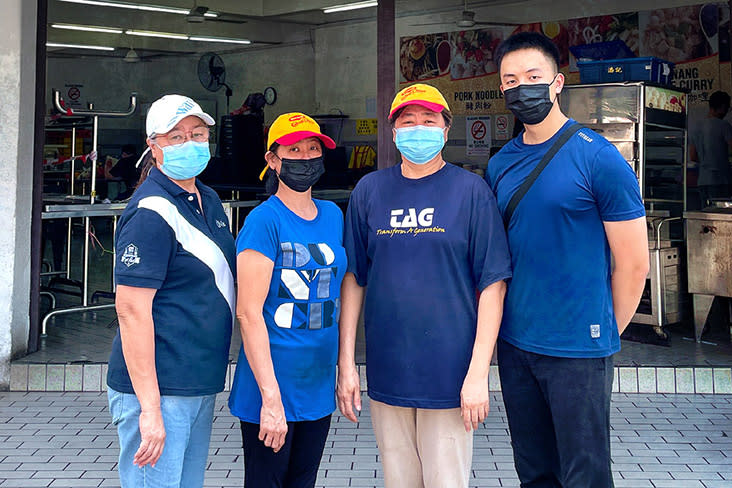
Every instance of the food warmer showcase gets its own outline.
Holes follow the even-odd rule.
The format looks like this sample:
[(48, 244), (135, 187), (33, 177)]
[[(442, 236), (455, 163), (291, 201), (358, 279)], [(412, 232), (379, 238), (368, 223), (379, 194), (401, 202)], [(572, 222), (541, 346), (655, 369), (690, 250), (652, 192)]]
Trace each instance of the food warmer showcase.
[(684, 239), (681, 219), (686, 208), (687, 94), (675, 88), (642, 82), (566, 85), (561, 95), (561, 105), (567, 115), (596, 131), (613, 143), (636, 173), (647, 214), (651, 267), (641, 303), (632, 322), (651, 325), (659, 336), (666, 337), (663, 326), (681, 320), (683, 290), (681, 276), (683, 260), (679, 258)]

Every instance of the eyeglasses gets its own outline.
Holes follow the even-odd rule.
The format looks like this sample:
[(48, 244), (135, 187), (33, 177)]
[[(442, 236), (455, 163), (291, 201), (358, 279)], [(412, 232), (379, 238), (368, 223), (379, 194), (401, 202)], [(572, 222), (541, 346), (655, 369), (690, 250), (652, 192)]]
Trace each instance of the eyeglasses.
[(192, 131), (176, 130), (172, 130), (166, 134), (159, 135), (155, 137), (164, 137), (172, 145), (178, 145), (186, 142), (186, 136), (189, 132), (191, 135), (191, 139), (196, 142), (204, 142), (208, 141), (210, 132), (208, 127), (204, 126), (194, 128)]

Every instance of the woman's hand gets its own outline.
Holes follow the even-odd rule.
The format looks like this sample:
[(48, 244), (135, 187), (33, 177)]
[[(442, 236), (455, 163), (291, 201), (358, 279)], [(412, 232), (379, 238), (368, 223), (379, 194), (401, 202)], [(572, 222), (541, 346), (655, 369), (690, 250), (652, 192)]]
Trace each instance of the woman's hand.
[(286, 435), (288, 430), (284, 409), (280, 398), (272, 400), (263, 400), (262, 407), (260, 413), (260, 423), (259, 440), (263, 441), (266, 447), (271, 447), (276, 454), (284, 444)]
[(139, 448), (134, 457), (133, 462), (137, 467), (142, 467), (148, 464), (154, 467), (163, 452), (165, 442), (166, 434), (161, 411), (159, 407), (157, 409), (145, 410), (141, 411), (139, 418), (139, 427), (141, 435), (141, 442)]
[(360, 379), (355, 364), (350, 363), (345, 365), (339, 364), (338, 370), (337, 389), (337, 398), (339, 409), (344, 416), (353, 422), (358, 422), (354, 409), (361, 412)]

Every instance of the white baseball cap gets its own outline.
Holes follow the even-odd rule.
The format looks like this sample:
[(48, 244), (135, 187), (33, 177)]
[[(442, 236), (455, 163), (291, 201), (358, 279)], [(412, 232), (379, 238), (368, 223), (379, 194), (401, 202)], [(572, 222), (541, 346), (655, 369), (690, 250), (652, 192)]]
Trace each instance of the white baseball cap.
[(183, 119), (189, 116), (196, 116), (203, 120), (207, 125), (215, 125), (215, 120), (209, 115), (203, 111), (199, 104), (198, 104), (190, 98), (182, 95), (172, 94), (164, 96), (153, 102), (148, 111), (146, 121), (146, 132), (148, 137), (158, 134), (164, 134), (168, 132), (173, 128)]

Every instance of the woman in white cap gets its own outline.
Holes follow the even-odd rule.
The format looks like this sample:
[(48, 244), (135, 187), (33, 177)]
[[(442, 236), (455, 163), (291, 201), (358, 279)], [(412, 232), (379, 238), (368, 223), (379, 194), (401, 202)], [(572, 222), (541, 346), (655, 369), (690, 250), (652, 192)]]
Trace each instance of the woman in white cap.
[(339, 407), (346, 417), (356, 422), (355, 409), (361, 408), (359, 378), (353, 359), (357, 324), (364, 300), (368, 391), (373, 425), (384, 470), (384, 487), (467, 488), (472, 458), (472, 433), (489, 413), (488, 371), (500, 323), (506, 280), (512, 275), (504, 228), (489, 186), (478, 176), (446, 162), (441, 155), (452, 119), (446, 100), (436, 88), (425, 84), (414, 84), (396, 94), (388, 117), (393, 127), (395, 144), (401, 155), (401, 164), (362, 177), (351, 196), (346, 217), (344, 241), (348, 257), (348, 268), (343, 283), (338, 388)]
[(209, 162), (209, 126), (215, 122), (196, 102), (182, 95), (166, 95), (153, 103), (148, 111), (146, 125), (149, 159), (143, 170), (144, 181), (139, 185), (121, 217), (116, 238), (116, 308), (120, 326), (113, 344), (107, 379), (111, 415), (118, 431), (120, 446), (119, 471), (122, 488), (161, 487), (197, 488), (203, 486), (216, 393), (223, 391), (235, 308), (234, 274), (235, 270), (234, 241), (221, 203), (215, 192), (196, 179)]
[(240, 325), (242, 344), (229, 402), (231, 412), (241, 420), (245, 471), (244, 485), (248, 488), (313, 488), (335, 405), (335, 381), (338, 338), (339, 291), (346, 264), (345, 251), (342, 244), (343, 220), (342, 212), (334, 203), (313, 199), (310, 191), (323, 173), (323, 147), (335, 148), (334, 141), (322, 133), (314, 120), (303, 113), (288, 113), (279, 116), (269, 128), (266, 158), (267, 187), (272, 196), (250, 212), (237, 239), (237, 274), (238, 284), (237, 315)]

